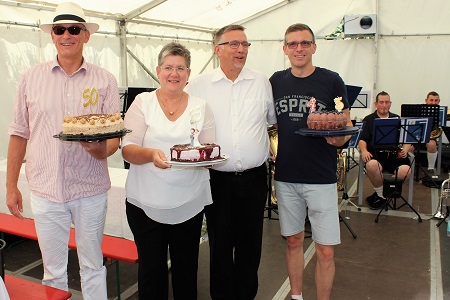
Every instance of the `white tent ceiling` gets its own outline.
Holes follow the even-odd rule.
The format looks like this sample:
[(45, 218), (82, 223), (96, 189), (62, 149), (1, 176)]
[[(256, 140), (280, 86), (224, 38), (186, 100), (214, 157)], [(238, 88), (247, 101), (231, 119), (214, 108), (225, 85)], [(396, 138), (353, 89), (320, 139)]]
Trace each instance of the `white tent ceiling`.
[[(200, 30), (213, 30), (228, 24), (239, 22), (258, 15), (262, 12), (278, 7), (281, 4), (296, 1), (294, 0), (260, 0), (256, 1), (252, 0), (161, 0), (147, 1), (143, 0), (111, 1), (101, 1), (81, 0), (76, 2), (84, 8), (88, 16), (103, 16), (104, 18), (121, 19), (128, 21), (134, 21), (151, 22), (163, 24), (168, 24), (180, 27), (193, 28)], [(61, 2), (65, 2), (68, 0), (49, 0), (45, 2), (41, 1), (25, 0), (7, 1), (0, 1), (0, 4), (25, 7), (41, 7), (52, 10)]]

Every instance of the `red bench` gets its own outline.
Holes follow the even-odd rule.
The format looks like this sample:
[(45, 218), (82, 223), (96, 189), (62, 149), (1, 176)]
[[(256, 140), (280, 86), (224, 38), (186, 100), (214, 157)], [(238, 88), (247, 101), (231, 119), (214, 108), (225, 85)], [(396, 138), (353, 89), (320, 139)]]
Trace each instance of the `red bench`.
[(62, 300), (69, 299), (72, 295), (70, 292), (47, 286), (37, 283), (19, 278), (13, 276), (5, 275), (5, 285), (11, 300), (31, 300), (29, 299), (38, 300)]
[[(118, 299), (120, 300), (120, 289), (119, 268), (118, 261), (124, 261), (130, 263), (138, 263), (138, 255), (136, 246), (134, 241), (108, 235), (104, 235), (102, 243), (102, 252), (104, 257), (115, 261), (117, 274)], [(37, 240), (37, 236), (33, 219), (25, 219), (21, 220), (9, 214), (4, 213), (0, 213), (0, 232), (6, 233), (23, 237), (28, 239)], [(76, 250), (75, 232), (74, 228), (71, 228), (68, 247), (71, 249)]]

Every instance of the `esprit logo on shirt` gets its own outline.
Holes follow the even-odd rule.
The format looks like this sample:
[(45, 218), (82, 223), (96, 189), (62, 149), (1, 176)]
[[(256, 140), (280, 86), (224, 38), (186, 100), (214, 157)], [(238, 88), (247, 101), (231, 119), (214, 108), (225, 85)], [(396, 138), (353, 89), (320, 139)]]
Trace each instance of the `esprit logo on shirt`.
[(95, 87), (91, 89), (87, 88), (83, 91), (83, 99), (87, 100), (87, 101), (83, 103), (84, 107), (88, 107), (90, 105), (96, 105), (98, 102), (98, 92), (96, 88)]
[[(277, 99), (275, 102), (275, 107), (277, 115), (281, 115), (283, 113), (289, 113), (289, 116), (301, 117), (309, 111), (308, 107), (308, 103), (312, 97), (307, 96), (297, 95), (292, 95), (290, 96), (285, 96), (281, 99)], [(318, 111), (323, 111), (326, 107), (319, 99), (316, 103), (317, 108), (315, 109)]]

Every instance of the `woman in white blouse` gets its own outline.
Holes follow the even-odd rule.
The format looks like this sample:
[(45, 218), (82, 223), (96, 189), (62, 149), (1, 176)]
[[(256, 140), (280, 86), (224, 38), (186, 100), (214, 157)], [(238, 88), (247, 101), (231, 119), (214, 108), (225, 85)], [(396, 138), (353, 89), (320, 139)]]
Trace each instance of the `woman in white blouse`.
[(138, 94), (125, 115), (125, 127), (133, 131), (124, 138), (122, 152), (124, 159), (130, 163), (130, 167), (126, 185), (127, 200), (126, 207), (127, 218), (137, 246), (139, 257), (138, 286), (139, 290), (139, 299), (168, 299), (168, 278), (167, 253), (169, 248), (174, 299), (197, 299), (197, 277), (199, 245), (204, 207), (212, 202), (209, 180), (209, 173), (207, 169), (199, 167), (179, 168), (168, 164), (170, 149), (173, 145), (190, 143), (192, 129), (198, 129), (200, 143), (211, 143), (215, 141), (215, 128), (213, 115), (203, 99), (190, 96), (183, 91), (190, 74), (190, 54), (188, 49), (177, 43), (171, 43), (164, 46), (159, 55), (156, 70), (161, 86), (156, 91)]

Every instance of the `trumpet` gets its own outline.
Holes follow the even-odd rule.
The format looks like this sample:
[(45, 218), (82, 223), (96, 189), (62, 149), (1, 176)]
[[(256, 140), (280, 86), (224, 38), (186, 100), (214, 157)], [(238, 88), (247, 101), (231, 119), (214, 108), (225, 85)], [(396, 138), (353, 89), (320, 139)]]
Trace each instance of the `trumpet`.
[(445, 199), (447, 205), (447, 199), (450, 198), (450, 175), (449, 173), (449, 178), (443, 181), (441, 185), (441, 190), (440, 194), (437, 208), (436, 212), (433, 216), (433, 218), (440, 219), (441, 219), (445, 218), (445, 214), (443, 212), (443, 200)]

